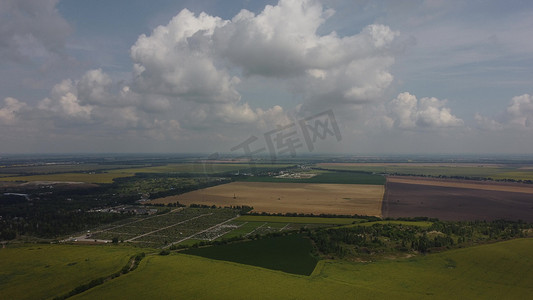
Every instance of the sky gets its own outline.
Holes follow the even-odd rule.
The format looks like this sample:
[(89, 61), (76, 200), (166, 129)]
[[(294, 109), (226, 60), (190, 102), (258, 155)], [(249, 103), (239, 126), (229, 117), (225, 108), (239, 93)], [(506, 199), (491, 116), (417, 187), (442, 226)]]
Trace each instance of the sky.
[(31, 153), (168, 152), (231, 153), (237, 155), (294, 155), (316, 153), (372, 154), (533, 154), (533, 1), (443, 0), (370, 1), (326, 0), (233, 1), (142, 0), (0, 0), (0, 153)]

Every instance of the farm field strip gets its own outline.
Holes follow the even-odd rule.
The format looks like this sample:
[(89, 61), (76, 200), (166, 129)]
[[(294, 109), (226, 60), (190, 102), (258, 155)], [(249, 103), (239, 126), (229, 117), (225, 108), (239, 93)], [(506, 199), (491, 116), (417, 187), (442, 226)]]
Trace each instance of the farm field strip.
[(288, 230), (286, 229), (290, 228), (291, 223), (289, 223), (285, 224), (282, 228), (279, 229), (280, 232), (284, 230)]
[(493, 182), (472, 182), (460, 181), (442, 180), (419, 178), (414, 178), (395, 176), (389, 176), (386, 181), (390, 182), (419, 185), (437, 186), (446, 187), (463, 188), (509, 192), (517, 192), (522, 193), (533, 194), (533, 186), (512, 184), (512, 185)]
[(505, 191), (451, 187), (397, 182), (388, 182), (386, 194), (383, 201), (383, 209), (382, 213), (384, 218), (413, 217), (422, 217), (437, 218), (442, 220), (459, 221), (490, 220), (503, 219), (516, 221), (521, 220), (528, 222), (533, 222), (532, 205), (532, 194), (512, 191)]
[(251, 235), (255, 232), (256, 232), (268, 224), (269, 223), (265, 222), (264, 223), (257, 227), (252, 231), (244, 235), (244, 237), (250, 236)]
[(56, 164), (52, 165), (16, 166), (0, 166), (0, 174), (8, 173), (12, 176), (21, 176), (24, 174), (30, 174), (34, 175), (66, 173), (97, 172), (102, 172), (108, 170), (119, 169), (138, 168), (148, 166), (145, 164), (127, 165), (99, 164), (92, 164)]
[(227, 239), (235, 237), (247, 237), (256, 234), (267, 234), (277, 232), (294, 230), (298, 230), (303, 227), (308, 228), (314, 228), (328, 226), (332, 224), (308, 223), (300, 223), (278, 222), (252, 221), (237, 221), (241, 218), (237, 218), (233, 223), (233, 225), (237, 224), (238, 227), (222, 236), (218, 238), (218, 240)]
[(203, 217), (212, 215), (212, 213), (207, 213), (209, 214), (204, 214), (194, 217), (190, 219), (185, 220), (181, 222), (164, 227), (138, 236), (128, 240), (125, 241), (127, 242), (132, 241), (139, 238), (161, 231), (190, 221)]
[[(208, 174), (212, 174), (229, 172), (241, 170), (247, 170), (253, 167), (249, 164), (243, 163), (239, 164), (219, 163), (186, 163), (184, 164), (169, 164), (165, 165), (124, 170), (125, 172), (130, 173), (185, 173)], [(252, 168), (261, 169), (280, 169), (289, 167), (294, 165), (288, 164), (257, 164)], [(122, 170), (112, 170), (113, 173), (121, 173)]]
[(290, 183), (248, 182), (232, 182), (179, 195), (156, 199), (151, 202), (163, 204), (179, 202), (186, 205), (195, 204), (226, 206), (252, 206), (256, 212), (280, 213), (347, 214), (381, 216), (381, 205), (385, 186), (379, 185), (345, 184), (324, 184)]
[(359, 172), (343, 172), (320, 170), (312, 170), (311, 177), (307, 176), (299, 177), (259, 176), (246, 177), (237, 179), (240, 181), (247, 182), (261, 182), (284, 183), (304, 183), (327, 184), (325, 183), (334, 184), (354, 184), (377, 185), (381, 185), (385, 184), (385, 180), (384, 176), (374, 174)]
[[(13, 177), (7, 177), (1, 176), (1, 181), (28, 181), (32, 182), (36, 181), (65, 182), (107, 183), (112, 183), (115, 178), (131, 177), (138, 173), (181, 173), (204, 174), (213, 174), (244, 170), (248, 170), (252, 167), (248, 164), (205, 164), (197, 163), (189, 164), (171, 164), (160, 166), (139, 167), (131, 166), (102, 168), (104, 171), (88, 172), (95, 170), (94, 168), (82, 169), (85, 172), (77, 172), (77, 169), (72, 170), (68, 168), (63, 169), (68, 172), (49, 174), (27, 175), (20, 175), (14, 171)], [(253, 168), (260, 170), (281, 169), (294, 166), (290, 164), (256, 164)], [(9, 171), (6, 168), (5, 172)]]
[[(134, 224), (154, 218), (160, 217), (163, 215), (155, 215), (151, 216), (145, 217), (138, 218), (140, 217), (133, 217), (133, 221), (122, 220), (110, 225), (105, 225), (101, 227), (97, 227), (96, 229), (92, 231), (91, 237), (96, 236), (100, 237), (102, 235), (106, 235), (107, 237), (106, 233), (113, 232), (113, 230), (117, 229), (118, 228), (129, 227), (133, 224)], [(179, 212), (183, 208), (178, 208), (172, 210), (168, 213), (166, 214)], [(78, 237), (78, 239), (85, 239), (85, 235), (83, 235)], [(136, 225), (134, 228), (138, 228)], [(131, 234), (129, 233), (123, 233), (126, 234)]]
[(259, 222), (235, 222), (234, 220), (233, 224), (238, 224), (240, 223), (239, 227), (231, 231), (220, 237), (219, 236), (219, 240), (223, 238), (226, 239), (230, 238), (243, 236), (252, 231), (256, 228), (262, 224)]
[(232, 218), (224, 221), (206, 229), (201, 231), (182, 239), (175, 242), (171, 243), (168, 245), (163, 247), (164, 249), (170, 247), (170, 246), (178, 244), (189, 239), (193, 238), (197, 235), (199, 235), (203, 233), (230, 222), (236, 219), (239, 216), (236, 216)]
[(232, 231), (243, 225), (238, 225), (228, 224), (224, 224), (216, 227), (212, 229), (196, 235), (194, 238), (195, 239), (206, 241), (211, 241), (215, 240)]
[(533, 167), (530, 165), (515, 165), (493, 164), (459, 163), (367, 163), (320, 163), (318, 166), (325, 169), (335, 170), (358, 171), (378, 173), (412, 175), (438, 176), (459, 177), (464, 176), (468, 177), (489, 178), (500, 180), (510, 179), (513, 180), (529, 180), (533, 181)]
[(27, 181), (34, 182), (38, 181), (47, 182), (75, 182), (98, 183), (112, 183), (114, 178), (129, 177), (135, 175), (132, 173), (117, 173), (108, 172), (104, 173), (62, 173), (58, 174), (38, 175), (23, 176), (9, 177), (2, 177), (0, 181)]
[(407, 162), (389, 163), (369, 163), (364, 162), (360, 163), (318, 163), (317, 165), (321, 167), (325, 166), (328, 167), (362, 167), (366, 166), (375, 167), (393, 167), (397, 166), (406, 167), (465, 167), (488, 168), (502, 168), (506, 166), (504, 164), (478, 163), (449, 163), (443, 162), (427, 163), (417, 162), (411, 163)]
[(340, 225), (351, 224), (356, 221), (359, 221), (359, 219), (353, 218), (336, 218), (314, 217), (299, 217), (277, 216), (248, 215), (238, 217), (237, 221), (248, 221), (278, 223), (287, 223), (310, 224), (323, 224)]
[(364, 222), (340, 226), (336, 227), (332, 227), (332, 229), (344, 228), (348, 228), (360, 226), (371, 226), (375, 224), (391, 224), (408, 226), (429, 227), (434, 223), (427, 221), (400, 221), (392, 220), (390, 221), (384, 221)]
[(236, 215), (236, 211), (225, 209), (216, 209), (190, 208), (188, 209), (177, 209), (165, 214), (149, 217), (124, 224), (99, 231), (87, 237), (81, 236), (78, 240), (85, 240), (89, 241), (94, 239), (109, 240), (116, 238), (122, 241), (140, 244), (149, 243), (153, 244), (166, 245), (170, 242), (180, 240), (185, 236), (192, 236), (214, 225), (232, 218)]

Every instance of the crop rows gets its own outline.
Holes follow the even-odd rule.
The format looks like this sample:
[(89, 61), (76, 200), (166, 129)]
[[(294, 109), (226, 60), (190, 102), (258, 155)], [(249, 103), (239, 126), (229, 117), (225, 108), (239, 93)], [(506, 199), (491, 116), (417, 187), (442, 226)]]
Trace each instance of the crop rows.
[(103, 239), (110, 240), (114, 238), (125, 241), (131, 240), (133, 242), (139, 244), (148, 244), (153, 247), (160, 246), (192, 236), (200, 232), (225, 221), (237, 215), (236, 210), (226, 209), (194, 208), (187, 209), (145, 219), (137, 222), (111, 227), (107, 230), (95, 233), (90, 237), (96, 239)]

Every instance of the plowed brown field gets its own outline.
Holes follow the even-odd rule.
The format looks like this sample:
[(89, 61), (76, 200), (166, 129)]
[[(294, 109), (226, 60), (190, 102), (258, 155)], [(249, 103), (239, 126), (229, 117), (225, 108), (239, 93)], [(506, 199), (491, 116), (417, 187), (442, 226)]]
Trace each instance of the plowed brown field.
[(428, 180), (408, 178), (388, 178), (382, 209), (382, 217), (427, 217), (438, 218), (442, 220), (492, 220), (499, 219), (533, 221), (533, 194), (529, 186), (519, 185), (493, 184), (483, 183)]

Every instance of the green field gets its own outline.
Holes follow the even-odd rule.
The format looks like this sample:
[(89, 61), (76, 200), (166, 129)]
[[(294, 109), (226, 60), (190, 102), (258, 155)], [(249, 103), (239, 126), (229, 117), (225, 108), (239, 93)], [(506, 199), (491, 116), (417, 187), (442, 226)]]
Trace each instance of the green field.
[(251, 266), (181, 254), (166, 256), (150, 256), (143, 260), (137, 270), (75, 297), (77, 299), (114, 299), (118, 298), (145, 299), (161, 298), (206, 299), (398, 299), (430, 298), (435, 299), (527, 299), (533, 294), (533, 239), (519, 239), (508, 241), (400, 260), (387, 260), (371, 263), (361, 263), (337, 261), (321, 261), (311, 276), (294, 275)]
[[(161, 166), (137, 168), (127, 168), (117, 169), (96, 173), (91, 172), (87, 173), (62, 173), (24, 176), (4, 177), (1, 178), (2, 181), (53, 181), (76, 182), (99, 183), (112, 183), (115, 178), (129, 177), (133, 176), (137, 173), (166, 173), (164, 174), (173, 173), (216, 174), (238, 171), (244, 172), (250, 170), (250, 164), (212, 164), (206, 165), (198, 163), (188, 163), (186, 164), (170, 164)], [(292, 166), (287, 164), (255, 164), (255, 171), (268, 170), (272, 170), (283, 169)]]
[(142, 251), (133, 248), (104, 246), (45, 245), (40, 244), (28, 246), (0, 249), (0, 299), (34, 299), (49, 298), (67, 293), (76, 287), (89, 282), (93, 279), (113, 274), (125, 266), (131, 256)]
[(297, 217), (275, 216), (246, 215), (238, 217), (235, 221), (259, 222), (282, 223), (287, 223), (310, 224), (321, 224), (342, 225), (351, 224), (354, 222), (359, 221), (359, 219), (351, 218), (334, 218), (312, 217)]
[(450, 177), (455, 176), (503, 179), (526, 180), (533, 180), (533, 169), (519, 169), (521, 166), (507, 166), (487, 165), (473, 166), (469, 165), (445, 166), (423, 166), (414, 164), (412, 165), (397, 165), (393, 164), (387, 165), (353, 165), (349, 166), (337, 165), (329, 165), (319, 165), (319, 167), (330, 170), (343, 170), (392, 174), (434, 176), (446, 176)]
[(496, 174), (497, 175), (492, 176), (493, 179), (504, 179), (525, 180), (533, 180), (533, 170), (528, 170), (530, 171), (516, 171), (504, 172)]
[(240, 178), (239, 181), (254, 182), (272, 182), (295, 183), (321, 183), (344, 184), (361, 184), (380, 185), (384, 185), (386, 180), (384, 176), (376, 175), (368, 173), (358, 172), (344, 172), (314, 171), (318, 175), (308, 178), (278, 178), (270, 176), (257, 176)]
[(182, 253), (195, 255), (213, 259), (228, 261), (257, 266), (269, 269), (280, 270), (289, 273), (305, 275), (310, 275), (313, 271), (318, 260), (311, 256), (312, 246), (310, 240), (298, 234), (277, 237), (264, 238), (257, 240), (199, 248), (193, 248), (183, 251)]

